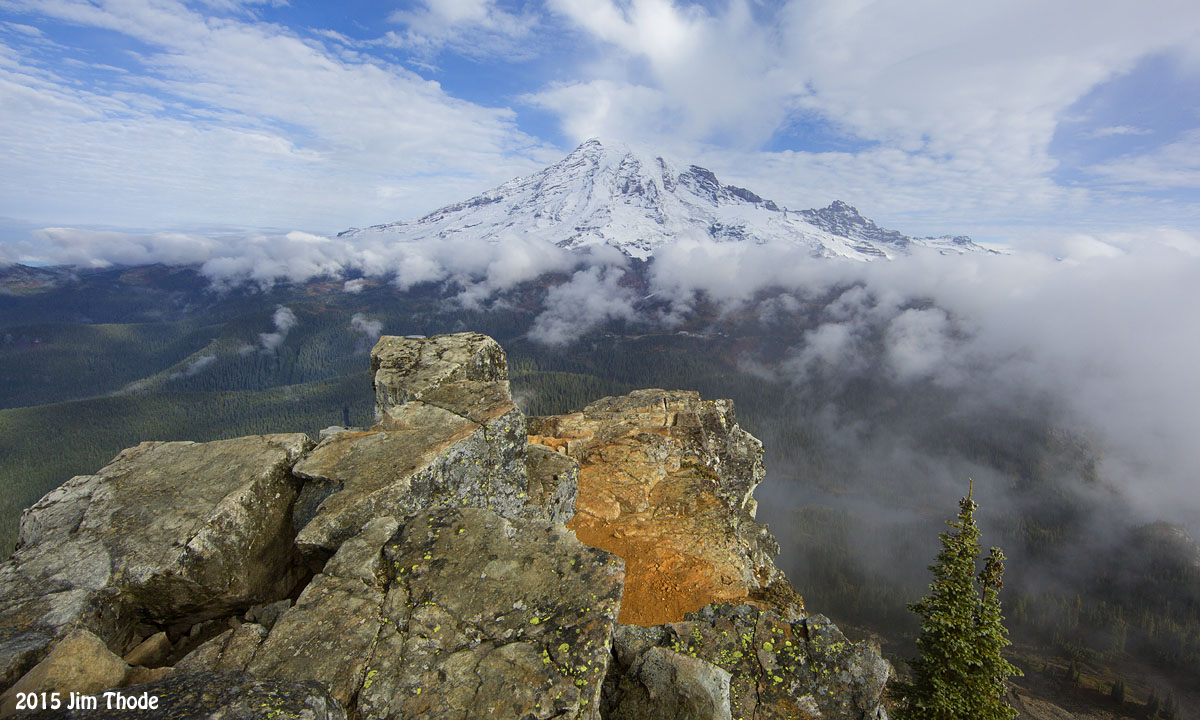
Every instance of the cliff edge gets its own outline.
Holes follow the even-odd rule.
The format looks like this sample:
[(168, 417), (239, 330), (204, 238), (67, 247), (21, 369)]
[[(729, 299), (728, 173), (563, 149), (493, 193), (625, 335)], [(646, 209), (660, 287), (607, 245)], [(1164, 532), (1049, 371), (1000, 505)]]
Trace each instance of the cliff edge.
[(465, 333), (418, 339), (383, 336), (370, 354), (378, 421), (368, 429), (330, 428), (316, 444), (303, 434), (262, 435), (203, 443), (150, 441), (124, 451), (95, 474), (72, 478), (24, 513), (17, 550), (0, 571), (0, 716), (71, 718), (552, 718), (887, 718), (879, 699), (891, 669), (872, 645), (850, 643), (826, 618), (812, 615), (772, 561), (779, 548), (766, 528), (755, 522), (754, 488), (763, 478), (761, 443), (738, 426), (731, 402), (679, 391), (645, 390), (593, 403), (576, 414), (527, 418), (511, 399), (504, 350), (486, 335)]

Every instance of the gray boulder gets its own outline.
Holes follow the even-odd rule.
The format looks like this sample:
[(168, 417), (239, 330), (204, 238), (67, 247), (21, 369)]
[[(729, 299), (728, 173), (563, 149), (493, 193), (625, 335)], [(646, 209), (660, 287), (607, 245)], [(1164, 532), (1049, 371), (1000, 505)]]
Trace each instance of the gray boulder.
[(573, 458), (538, 444), (528, 444), (525, 449), (525, 461), (528, 480), (526, 495), (526, 514), (536, 517), (545, 515), (553, 522), (565, 524), (574, 515), (578, 489), (579, 463)]
[(298, 547), (312, 559), (328, 557), (372, 517), (387, 516), (401, 518), (421, 510), (442, 507), (483, 507), (508, 518), (537, 517), (562, 521), (573, 511), (574, 498), (570, 475), (561, 473), (563, 482), (545, 491), (542, 475), (536, 487), (531, 487), (526, 464), (526, 420), (510, 396), (505, 355), (495, 340), (474, 332), (425, 338), (382, 337), (371, 353), (378, 423), (368, 431), (329, 434), (293, 471), (307, 481), (295, 508)]
[(704, 660), (680, 654), (662, 647), (652, 647), (643, 653), (616, 686), (614, 696), (605, 699), (607, 720), (731, 720), (730, 695), (730, 673)]
[(266, 635), (258, 626), (245, 625), (205, 644), (177, 664), (179, 670), (246, 670), (255, 676), (320, 681), (350, 713), (372, 718), (555, 717), (564, 713), (573, 717), (596, 718), (623, 581), (622, 561), (605, 552), (584, 546), (560, 525), (528, 520), (509, 521), (483, 508), (440, 509), (412, 516), (402, 527), (393, 518), (377, 518), (346, 542)]
[(371, 351), (371, 374), (376, 397), (376, 418), (381, 419), (388, 410), (413, 400), (424, 400), (430, 392), (451, 384), (467, 381), (483, 383), (507, 382), (507, 361), (503, 350), (494, 339), (478, 333), (459, 333), (426, 338), (409, 338), (383, 335)]
[(135, 639), (133, 625), (186, 626), (230, 613), (232, 609), (285, 596), (299, 577), (290, 514), (299, 487), (289, 469), (312, 444), (303, 434), (253, 436), (207, 443), (144, 443), (124, 451), (95, 475), (76, 477), (46, 496), (23, 514), (18, 550), (0, 568), (0, 674), (7, 686), (42, 656), (52, 640), (75, 627), (87, 628), (118, 651)]
[(849, 720), (877, 720), (887, 717), (880, 698), (892, 668), (872, 644), (849, 642), (833, 624), (819, 614), (796, 622), (754, 606), (712, 605), (689, 615), (685, 621), (652, 627), (619, 626), (614, 636), (614, 654), (617, 661), (607, 681), (606, 704), (612, 714), (645, 707), (653, 684), (647, 681), (646, 663), (663, 650), (714, 665), (729, 674), (729, 706), (733, 717), (781, 720), (802, 717), (845, 718)]

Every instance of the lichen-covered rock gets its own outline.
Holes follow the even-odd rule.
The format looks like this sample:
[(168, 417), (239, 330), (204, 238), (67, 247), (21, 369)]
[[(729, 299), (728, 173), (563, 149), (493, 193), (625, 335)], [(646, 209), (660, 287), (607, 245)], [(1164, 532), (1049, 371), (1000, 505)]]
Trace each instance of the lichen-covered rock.
[(627, 581), (621, 616), (622, 623), (652, 625), (681, 619), (687, 613), (714, 602), (751, 602), (777, 610), (793, 620), (803, 616), (803, 602), (773, 563), (779, 547), (766, 528), (754, 522), (756, 504), (751, 493), (764, 476), (761, 443), (737, 425), (730, 400), (702, 401), (696, 392), (643, 390), (625, 396), (600, 399), (579, 413), (529, 419), (530, 441), (562, 452), (580, 462), (576, 514), (568, 525), (588, 544), (614, 552), (626, 560)]
[(345, 542), (320, 574), (305, 589), (293, 607), (281, 615), (268, 635), (245, 667), (257, 676), (321, 681), (342, 706), (350, 706), (363, 684), (369, 659), (381, 627), (381, 610), (388, 591), (388, 577), (384, 567), (382, 549), (400, 526), (394, 518), (386, 517), (370, 521), (358, 535)]
[(227, 613), (230, 609), (284, 596), (298, 578), (290, 512), (299, 487), (289, 469), (311, 444), (303, 434), (253, 436), (206, 443), (145, 443), (124, 451), (95, 475), (76, 477), (40, 500), (23, 517), (18, 550), (0, 568), (0, 671), (6, 685), (40, 658), (53, 639), (74, 627), (86, 628), (117, 649), (131, 638), (122, 636), (134, 623), (191, 624)]
[(620, 558), (584, 545), (560, 525), (525, 520), (509, 521), (483, 509), (465, 508), (416, 515), (385, 549), (386, 566), (393, 575), (383, 612), (385, 620), (370, 661), (357, 709), (366, 717), (448, 719), (478, 717), (546, 718), (557, 717), (598, 718), (600, 690), (610, 655), (610, 644), (624, 577)]
[(887, 717), (880, 699), (891, 669), (873, 645), (849, 642), (835, 626), (821, 615), (790, 622), (773, 612), (750, 606), (714, 605), (689, 615), (685, 621), (654, 627), (619, 626), (614, 639), (614, 654), (617, 660), (606, 683), (613, 703), (628, 695), (628, 689), (641, 683), (637, 678), (627, 679), (629, 673), (637, 674), (643, 658), (656, 647), (712, 663), (730, 674), (730, 704), (732, 717), (759, 720), (807, 718), (845, 718), (849, 720), (879, 720)]
[(376, 397), (376, 416), (379, 420), (391, 408), (413, 400), (424, 400), (429, 392), (460, 381), (493, 382), (507, 382), (507, 362), (503, 349), (491, 337), (477, 333), (458, 333), (425, 338), (381, 337), (371, 352), (371, 371)]
[[(737, 425), (729, 401), (702, 401), (695, 392), (649, 390), (597, 401), (580, 413), (527, 420), (510, 398), (504, 354), (490, 337), (466, 333), (425, 339), (382, 338), (371, 356), (380, 422), (371, 428), (325, 432), (315, 449), (303, 435), (260, 436), (210, 443), (145, 443), (126, 451), (96, 475), (75, 477), (25, 514), (18, 553), (0, 568), (0, 690), (27, 674), (106, 657), (114, 670), (95, 687), (144, 683), (123, 693), (151, 692), (161, 703), (153, 711), (92, 709), (53, 717), (122, 718), (427, 718), (510, 717), (525, 720), (624, 718), (886, 718), (878, 700), (890, 668), (870, 646), (850, 643), (823, 617), (804, 618), (804, 604), (772, 562), (778, 546), (754, 517), (753, 489), (763, 477), (761, 444)], [(91, 655), (59, 637), (91, 639)]]
[(527, 507), (531, 516), (547, 515), (552, 522), (566, 524), (575, 513), (578, 486), (579, 462), (572, 458), (541, 445), (531, 444), (525, 447), (525, 460), (528, 479)]
[(161, 665), (173, 648), (166, 632), (160, 631), (142, 641), (124, 656), (124, 661), (130, 665), (154, 667)]
[(525, 443), (524, 416), (508, 398), (497, 398), (489, 413), (480, 415), (482, 423), (416, 400), (391, 409), (383, 422), (367, 433), (343, 433), (326, 439), (295, 467), (294, 473), (308, 480), (298, 509), (313, 504), (308, 500), (318, 487), (329, 491), (314, 507), (311, 518), (301, 528), (295, 542), (307, 555), (329, 555), (373, 517), (384, 515), (403, 518), (425, 508), (469, 506), (484, 507), (511, 518), (521, 517), (526, 507), (527, 479), (523, 454)]
[(683, 655), (662, 647), (652, 647), (641, 654), (613, 687), (604, 701), (606, 720), (652, 720), (657, 718), (680, 720), (731, 720), (730, 691), (731, 676), (727, 671), (699, 658)]
[(563, 493), (551, 494), (543, 505), (530, 501), (525, 455), (525, 417), (512, 400), (508, 386), (504, 353), (492, 339), (473, 333), (414, 339), (384, 336), (375, 347), (372, 356), (380, 421), (367, 432), (345, 432), (327, 436), (293, 471), (307, 481), (296, 506), (297, 544), (308, 556), (327, 557), (370, 518), (385, 515), (401, 518), (423, 509), (439, 507), (483, 507), (510, 518), (535, 515), (552, 519), (562, 515)]
[[(510, 521), (482, 508), (460, 508), (418, 513), (401, 525), (393, 518), (377, 518), (346, 542), (266, 635), (245, 625), (209, 642), (176, 664), (181, 671), (245, 669), (255, 676), (320, 681), (338, 702), (363, 718), (598, 717), (599, 693), (606, 672), (623, 578), (621, 559), (580, 543), (565, 527), (540, 520)], [(247, 639), (239, 648), (239, 632)]]
[[(178, 673), (156, 682), (133, 686), (116, 691), (125, 698), (126, 707), (118, 707), (116, 698), (103, 695), (96, 696), (97, 709), (79, 709), (72, 711), (64, 709), (40, 711), (21, 715), (29, 720), (278, 720), (283, 717), (298, 720), (346, 720), (346, 713), (319, 683), (257, 678), (243, 672), (228, 671), (216, 673)], [(156, 707), (139, 709), (127, 704), (142, 697), (154, 699)]]

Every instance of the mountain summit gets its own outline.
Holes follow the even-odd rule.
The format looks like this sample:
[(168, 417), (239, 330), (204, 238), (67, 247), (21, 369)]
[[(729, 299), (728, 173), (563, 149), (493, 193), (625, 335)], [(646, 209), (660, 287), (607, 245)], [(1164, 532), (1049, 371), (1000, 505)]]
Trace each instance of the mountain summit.
[(473, 198), (441, 208), (415, 221), (398, 222), (342, 232), (340, 238), (379, 232), (400, 241), (419, 241), (456, 236), (503, 242), (506, 237), (533, 236), (567, 249), (609, 244), (635, 259), (648, 259), (659, 248), (685, 237), (705, 237), (718, 242), (787, 243), (809, 248), (815, 257), (843, 257), (862, 261), (907, 254), (914, 247), (930, 247), (942, 252), (988, 251), (964, 237), (916, 238), (880, 228), (841, 200), (821, 209), (792, 211), (741, 187), (722, 184), (711, 170), (695, 165), (683, 166), (649, 152), (623, 144), (590, 139), (560, 161), (535, 174), (513, 180)]

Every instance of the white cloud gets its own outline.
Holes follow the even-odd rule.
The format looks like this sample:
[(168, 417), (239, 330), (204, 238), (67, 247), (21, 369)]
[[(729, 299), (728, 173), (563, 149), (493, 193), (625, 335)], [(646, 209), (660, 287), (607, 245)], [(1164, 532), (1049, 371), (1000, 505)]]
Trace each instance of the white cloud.
[(219, 221), (229, 226), (339, 228), (358, 223), (400, 219), (455, 199), (468, 189), (482, 189), (537, 166), (526, 153), (539, 153), (537, 143), (517, 130), (511, 109), (482, 107), (450, 96), (438, 86), (401, 67), (370, 56), (348, 59), (273, 23), (206, 17), (175, 0), (88, 3), (76, 0), (14, 1), (8, 5), (23, 12), (121, 33), (149, 46), (150, 53), (134, 57), (138, 72), (132, 76), (92, 68), (88, 84), (43, 69), (38, 58), (26, 54), (0, 66), (0, 213), (75, 222), (178, 227)]
[(1118, 125), (1099, 128), (1084, 134), (1085, 139), (1099, 139), (1117, 136), (1140, 136), (1153, 134), (1151, 130), (1127, 125)]
[(531, 57), (533, 52), (530, 46), (539, 19), (531, 11), (520, 14), (505, 11), (493, 0), (419, 0), (416, 9), (398, 10), (392, 13), (388, 20), (406, 27), (402, 33), (389, 32), (384, 38), (385, 43), (419, 53), (430, 54), (448, 48), (468, 56), (485, 56), (498, 54), (510, 59)]
[(382, 335), (383, 325), (382, 321), (368, 319), (367, 316), (361, 313), (355, 313), (351, 319), (350, 328), (354, 331), (363, 335), (366, 340), (373, 341), (377, 339)]
[(831, 374), (839, 374), (857, 372), (863, 369), (862, 357), (858, 350), (859, 341), (855, 325), (847, 322), (833, 322), (822, 324), (804, 334), (801, 344), (783, 366), (784, 372), (802, 383), (814, 373)]
[(615, 138), (643, 137), (649, 127), (668, 135), (672, 129), (678, 129), (685, 116), (669, 104), (669, 98), (660, 90), (640, 85), (605, 79), (584, 82), (556, 83), (538, 92), (525, 95), (522, 100), (532, 106), (551, 111), (560, 117), (563, 129), (568, 136), (577, 141), (594, 137)]
[(625, 270), (612, 266), (594, 266), (575, 272), (569, 281), (550, 289), (547, 294), (543, 311), (535, 320), (528, 336), (535, 341), (549, 345), (564, 345), (577, 339), (597, 324), (618, 319), (632, 319), (637, 315), (634, 306), (636, 298), (631, 289), (619, 285)]
[[(1016, 252), (1006, 256), (916, 256), (880, 263), (821, 261), (751, 244), (706, 245), (698, 242), (669, 254), (653, 273), (651, 290), (688, 306), (696, 292), (705, 292), (727, 309), (737, 309), (756, 293), (775, 287), (811, 300), (832, 294), (821, 324), (805, 334), (781, 369), (801, 383), (816, 372), (833, 381), (880, 374), (902, 384), (926, 382), (1001, 404), (1028, 397), (1050, 400), (1064, 412), (1063, 421), (1094, 439), (1107, 464), (1103, 475), (1129, 489), (1128, 500), (1150, 516), (1200, 522), (1200, 502), (1191, 491), (1200, 451), (1193, 439), (1200, 426), (1200, 388), (1193, 361), (1200, 356), (1200, 333), (1196, 332), (1195, 308), (1200, 307), (1200, 235), (1174, 230), (1068, 237), (1053, 244), (1054, 254)], [(882, 353), (878, 358), (865, 353), (865, 337), (880, 337)]]
[(259, 338), (263, 353), (274, 353), (283, 343), (292, 328), (296, 325), (298, 321), (293, 311), (289, 308), (281, 305), (277, 307), (272, 319), (276, 331), (269, 333), (260, 333)]
[[(765, 141), (787, 115), (787, 87), (776, 84), (780, 70), (771, 59), (777, 45), (770, 29), (755, 22), (747, 2), (733, 0), (722, 14), (710, 14), (697, 6), (679, 6), (667, 0), (635, 0), (627, 5), (604, 0), (550, 0), (549, 7), (606, 45), (604, 53), (616, 48), (629, 60), (624, 66), (611, 61), (598, 65), (602, 76), (563, 83), (529, 96), (529, 101), (561, 113), (565, 129), (578, 141), (597, 134), (631, 140), (661, 140), (681, 133), (695, 141), (723, 134), (742, 146)], [(631, 117), (656, 120), (639, 127)], [(577, 102), (589, 92), (594, 94), (593, 102)], [(645, 73), (648, 77), (639, 83), (635, 78)]]
[(945, 311), (938, 308), (925, 309), (907, 309), (894, 318), (888, 326), (885, 339), (889, 368), (900, 382), (931, 378), (952, 385), (957, 378), (957, 371), (952, 360), (951, 354), (955, 341), (951, 336), (950, 320)]
[(191, 361), (183, 371), (170, 374), (169, 379), (175, 380), (193, 376), (201, 372), (216, 361), (217, 357), (212, 354), (204, 354)]
[(1083, 169), (1100, 179), (1103, 183), (1115, 186), (1141, 190), (1200, 189), (1200, 128), (1186, 132), (1177, 140), (1145, 153), (1125, 156), (1109, 162), (1088, 167)]
[(136, 234), (111, 231), (84, 230), (69, 228), (44, 228), (33, 231), (32, 235), (40, 247), (30, 244), (7, 244), (13, 261), (37, 261), (48, 260), (58, 264), (70, 264), (82, 267), (106, 267), (110, 265), (132, 265), (158, 263), (181, 265), (200, 263), (209, 257), (218, 244), (214, 239), (195, 234), (175, 233)]

